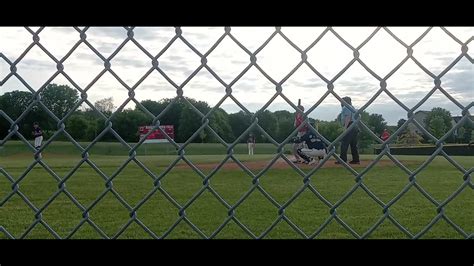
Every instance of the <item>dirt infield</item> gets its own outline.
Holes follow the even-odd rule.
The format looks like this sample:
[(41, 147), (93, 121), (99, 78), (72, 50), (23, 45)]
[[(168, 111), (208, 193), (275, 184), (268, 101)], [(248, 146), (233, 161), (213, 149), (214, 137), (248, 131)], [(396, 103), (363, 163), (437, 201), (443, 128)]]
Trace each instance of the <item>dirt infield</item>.
[[(269, 164), (270, 160), (263, 161), (252, 161), (242, 162), (243, 165), (252, 170), (261, 170)], [(271, 169), (288, 169), (292, 167), (284, 160), (280, 158), (272, 165)], [(223, 165), (221, 169), (232, 170), (241, 169), (239, 165), (233, 161), (229, 160)], [(341, 168), (345, 166), (335, 164), (335, 160), (331, 159), (326, 162), (321, 168)], [(196, 164), (194, 165), (200, 169), (214, 169), (219, 163), (205, 163), (203, 164)], [(394, 162), (387, 160), (382, 160), (377, 163), (377, 166), (395, 166)], [(361, 164), (357, 165), (350, 165), (354, 168), (364, 168), (368, 166), (372, 161), (366, 160), (361, 162)], [(295, 164), (299, 167), (303, 169), (309, 169), (314, 167), (318, 164), (313, 165), (299, 164)], [(181, 164), (181, 163), (176, 166), (179, 169), (189, 169), (190, 167), (186, 164)]]

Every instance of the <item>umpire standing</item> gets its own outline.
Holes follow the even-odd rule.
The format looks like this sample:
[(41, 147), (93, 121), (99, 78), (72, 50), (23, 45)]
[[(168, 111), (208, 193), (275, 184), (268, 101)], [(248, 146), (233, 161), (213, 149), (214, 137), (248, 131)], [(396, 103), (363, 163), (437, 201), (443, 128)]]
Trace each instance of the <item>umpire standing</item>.
[[(358, 136), (359, 130), (357, 126), (355, 126), (342, 138), (340, 158), (345, 162), (347, 162), (347, 152), (350, 145), (351, 148), (352, 160), (348, 163), (353, 164), (360, 164), (359, 152), (357, 147), (358, 141)], [(340, 121), (345, 131), (354, 122), (355, 118), (355, 113), (341, 103), (342, 110), (340, 116)], [(343, 97), (342, 99), (348, 104), (352, 107), (351, 97)], [(340, 162), (336, 161), (336, 164), (340, 164)]]

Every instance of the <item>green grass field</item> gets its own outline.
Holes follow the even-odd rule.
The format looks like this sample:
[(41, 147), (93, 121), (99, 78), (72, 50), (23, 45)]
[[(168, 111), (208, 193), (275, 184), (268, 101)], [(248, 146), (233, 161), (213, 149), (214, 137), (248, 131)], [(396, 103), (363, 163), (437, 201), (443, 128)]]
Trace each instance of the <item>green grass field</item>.
[[(413, 234), (417, 234), (426, 227), (437, 214), (435, 206), (413, 187), (390, 208), (390, 213)], [(418, 183), (439, 202), (444, 201), (463, 184), (463, 174), (442, 157), (438, 157), (417, 176)], [(361, 236), (383, 216), (382, 208), (360, 188), (336, 209), (338, 216)], [(299, 197), (286, 208), (285, 215), (307, 235), (314, 233), (330, 216), (329, 208), (306, 188)], [(235, 217), (258, 237), (278, 219), (278, 208), (255, 189), (246, 200), (235, 209)], [(385, 157), (384, 162), (376, 166), (364, 176), (364, 184), (386, 204), (410, 182), (406, 174)], [(208, 237), (226, 220), (228, 211), (207, 189), (197, 200), (186, 209), (186, 217)], [(179, 218), (179, 209), (167, 200), (159, 191), (137, 210), (137, 217), (158, 236), (162, 236)], [(132, 161), (113, 181), (113, 188), (134, 208), (154, 187), (153, 179)], [(355, 185), (354, 176), (345, 168), (332, 166), (320, 169), (311, 177), (311, 184), (329, 201), (334, 204)], [(162, 187), (183, 207), (202, 187), (203, 179), (180, 160), (179, 165), (166, 174), (161, 181)], [(130, 219), (129, 212), (109, 191), (102, 200), (92, 208), (89, 214), (92, 221), (110, 237), (114, 237)], [(104, 179), (85, 162), (66, 182), (66, 189), (86, 208), (106, 190)], [(62, 237), (66, 237), (82, 219), (82, 212), (62, 192), (42, 213), (43, 220)], [(303, 178), (293, 169), (289, 167), (285, 169), (271, 169), (260, 177), (260, 184), (279, 204), (283, 204), (303, 186)], [(233, 205), (252, 188), (252, 178), (241, 170), (220, 169), (210, 180), (210, 185), (229, 205)], [(36, 165), (19, 184), (19, 188), (37, 208), (41, 208), (58, 189), (57, 181), (41, 165)], [(17, 194), (0, 206), (0, 225), (17, 238), (22, 236), (35, 220), (34, 213)], [(61, 178), (67, 175), (81, 159), (79, 151), (71, 144), (66, 142), (55, 142), (43, 152), (44, 162)], [(468, 234), (472, 234), (474, 230), (474, 192), (472, 183), (446, 206), (445, 214)], [(9, 141), (0, 151), (0, 167), (15, 179), (19, 178), (34, 161), (31, 154), (21, 142)], [(99, 143), (90, 152), (90, 158), (105, 175), (111, 175), (128, 159), (127, 150), (116, 143)], [(140, 147), (137, 158), (158, 177), (176, 157), (173, 148), (160, 145), (149, 145), (146, 150)], [(192, 144), (186, 151), (186, 157), (195, 164), (222, 162), (226, 150), (221, 144)], [(240, 145), (234, 149), (237, 158), (245, 163), (251, 161), (268, 161), (273, 158), (277, 148), (269, 144), (258, 144), (255, 157), (245, 155), (246, 145)], [(421, 238), (464, 238), (445, 221), (441, 219)], [(408, 238), (405, 234), (386, 219), (368, 238)], [(354, 238), (336, 220), (332, 220), (316, 238)], [(302, 238), (285, 221), (281, 220), (264, 238)], [(251, 238), (234, 221), (230, 221), (214, 238)], [(165, 238), (201, 238), (183, 219)], [(152, 238), (138, 224), (132, 223), (118, 238)], [(397, 156), (411, 171), (421, 165), (428, 156)], [(71, 238), (102, 238), (89, 224), (85, 223)], [(38, 224), (27, 234), (26, 238), (54, 238), (42, 225)], [(0, 173), (0, 202), (11, 193), (11, 182)], [(473, 157), (452, 157), (467, 170), (474, 166)], [(375, 155), (363, 155), (362, 160), (371, 161)], [(212, 169), (203, 169), (202, 173), (209, 174)], [(354, 167), (359, 173), (364, 167)], [(0, 238), (7, 237), (0, 232)]]

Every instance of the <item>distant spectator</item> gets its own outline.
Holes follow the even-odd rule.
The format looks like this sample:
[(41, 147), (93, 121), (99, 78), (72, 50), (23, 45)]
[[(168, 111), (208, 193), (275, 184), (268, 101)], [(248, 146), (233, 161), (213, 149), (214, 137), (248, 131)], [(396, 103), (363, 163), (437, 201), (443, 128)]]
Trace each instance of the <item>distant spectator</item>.
[(384, 141), (387, 141), (385, 140), (389, 139), (390, 135), (389, 131), (386, 129), (384, 129), (383, 133), (382, 133), (380, 138)]

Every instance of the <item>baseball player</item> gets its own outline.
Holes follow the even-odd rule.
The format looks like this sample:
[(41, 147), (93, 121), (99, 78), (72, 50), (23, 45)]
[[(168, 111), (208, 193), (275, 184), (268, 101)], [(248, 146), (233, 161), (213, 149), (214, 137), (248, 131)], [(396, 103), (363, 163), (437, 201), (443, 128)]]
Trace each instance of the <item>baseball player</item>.
[[(300, 143), (304, 142), (307, 146), (307, 148), (301, 148), (297, 149), (297, 153), (300, 157), (304, 159), (303, 163), (312, 165), (324, 158), (327, 154), (327, 148), (325, 143), (319, 138), (311, 132), (307, 132), (306, 134), (301, 137), (297, 137), (294, 139), (294, 143)], [(320, 160), (316, 160), (317, 157)]]
[[(308, 130), (308, 126), (305, 122), (304, 119), (303, 115), (301, 112), (297, 112), (295, 116), (294, 124), (295, 128), (299, 126), (303, 123), (305, 123), (298, 131), (296, 137), (299, 138), (306, 134)], [(298, 149), (300, 149), (304, 148), (303, 143), (293, 143), (292, 151), (295, 158), (292, 162), (295, 163), (304, 163), (304, 160), (300, 157), (298, 153)], [(304, 111), (304, 107), (301, 104), (301, 99), (299, 99), (298, 102), (298, 108), (302, 111)]]
[[(34, 144), (36, 149), (39, 150), (42, 144), (43, 138), (43, 133), (40, 127), (39, 126), (38, 122), (34, 122), (33, 125), (34, 130), (33, 130), (32, 134), (34, 135), (35, 139)], [(37, 157), (35, 154), (35, 159), (37, 159), (39, 157), (40, 160), (42, 157), (41, 153), (39, 153)]]

